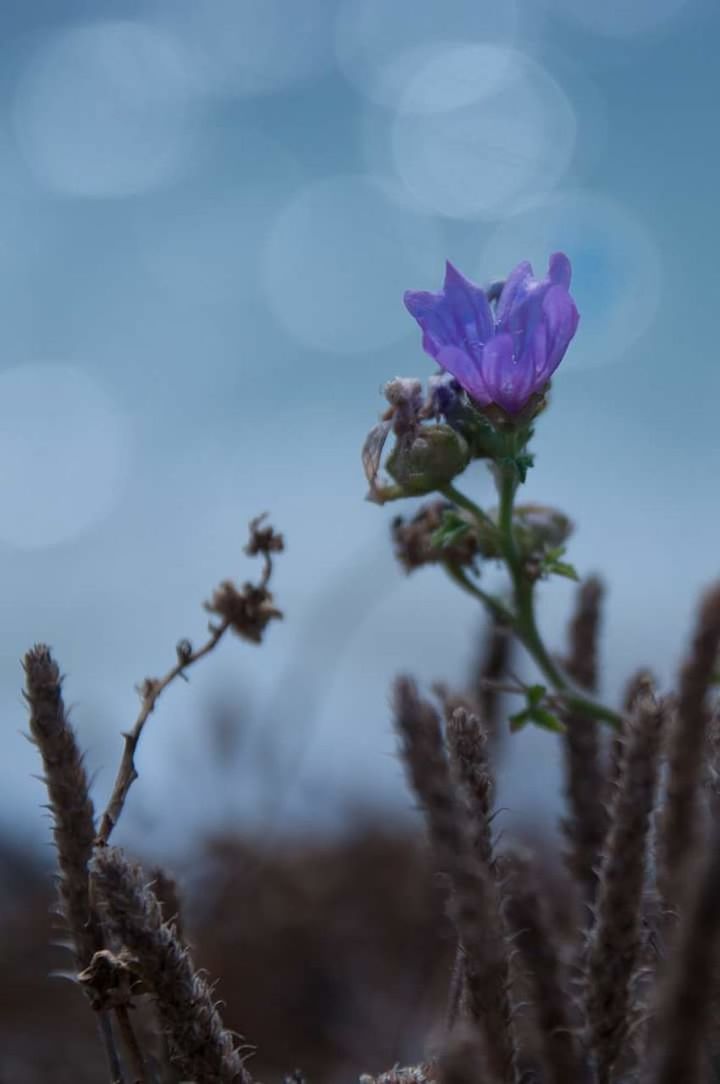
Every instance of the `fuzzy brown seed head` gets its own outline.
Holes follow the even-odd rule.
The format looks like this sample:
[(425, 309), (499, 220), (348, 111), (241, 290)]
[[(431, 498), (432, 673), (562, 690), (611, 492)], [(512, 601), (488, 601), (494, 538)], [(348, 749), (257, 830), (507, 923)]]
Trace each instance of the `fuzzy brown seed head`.
[(251, 557), (260, 554), (268, 555), (284, 551), (284, 536), (276, 531), (271, 525), (261, 526), (267, 514), (262, 514), (250, 522), (250, 537), (244, 552)]
[(241, 637), (255, 643), (261, 643), (266, 626), (274, 619), (281, 619), (283, 615), (273, 604), (273, 596), (267, 588), (246, 583), (240, 591), (231, 581), (224, 581), (215, 591), (210, 601), (205, 604), (206, 610), (218, 616), (225, 622)]

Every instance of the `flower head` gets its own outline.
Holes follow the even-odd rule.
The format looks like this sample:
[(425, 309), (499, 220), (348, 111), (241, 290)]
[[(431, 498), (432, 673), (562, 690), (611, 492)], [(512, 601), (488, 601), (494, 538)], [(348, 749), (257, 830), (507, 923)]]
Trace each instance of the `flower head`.
[(563, 253), (555, 253), (550, 257), (548, 275), (544, 280), (535, 280), (531, 264), (523, 261), (513, 270), (503, 286), (494, 312), (484, 290), (468, 280), (448, 261), (443, 289), (439, 292), (407, 291), (404, 297), (405, 306), (423, 330), (423, 347), (445, 371), (451, 373), (479, 406), (497, 405), (509, 414), (517, 414), (534, 394), (542, 390), (561, 361), (578, 326), (579, 316), (569, 290), (571, 274), (570, 262)]

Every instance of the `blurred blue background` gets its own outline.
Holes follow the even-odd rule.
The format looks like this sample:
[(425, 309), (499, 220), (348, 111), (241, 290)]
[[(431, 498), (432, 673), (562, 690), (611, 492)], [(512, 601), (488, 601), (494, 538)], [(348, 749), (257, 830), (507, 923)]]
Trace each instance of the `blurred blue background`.
[[(720, 8), (707, 0), (308, 0), (37, 1), (0, 5), (0, 538), (3, 609), (0, 691), (6, 735), (0, 771), (0, 828), (33, 842), (46, 838), (36, 753), (25, 739), (19, 658), (36, 639), (50, 642), (67, 677), (66, 694), (102, 803), (111, 784), (125, 730), (138, 710), (134, 683), (168, 668), (181, 635), (200, 643), (207, 622), (200, 605), (220, 579), (255, 574), (243, 552), (248, 518), (266, 508), (289, 542), (274, 584), (287, 621), (272, 627), (263, 648), (229, 641), (165, 696), (149, 725), (138, 758), (140, 772), (119, 837), (177, 847), (232, 819), (279, 832), (311, 823), (331, 827), (363, 804), (409, 811), (389, 721), (387, 687), (398, 670), (461, 683), (475, 647), (480, 616), (433, 571), (405, 579), (393, 562), (386, 526), (397, 510), (367, 504), (358, 451), (381, 406), (385, 379), (433, 371), (401, 302), (404, 288), (439, 288), (446, 256), (479, 282), (501, 276), (525, 257), (542, 273), (549, 252), (562, 247), (572, 258), (582, 328), (555, 380), (552, 408), (539, 424), (527, 497), (557, 504), (579, 524), (570, 554), (582, 574), (599, 569), (610, 587), (605, 626), (604, 693), (614, 699), (636, 665), (651, 664), (664, 683), (672, 680), (700, 587), (718, 574), (717, 405), (720, 382), (714, 336), (720, 163), (716, 118), (720, 76), (715, 54)], [(500, 795), (508, 818), (555, 809), (559, 787), (553, 738), (528, 731), (514, 740)], [(553, 582), (541, 588), (541, 613), (549, 642), (560, 648), (573, 589)], [(480, 501), (492, 501), (490, 478), (478, 467), (468, 481)]]

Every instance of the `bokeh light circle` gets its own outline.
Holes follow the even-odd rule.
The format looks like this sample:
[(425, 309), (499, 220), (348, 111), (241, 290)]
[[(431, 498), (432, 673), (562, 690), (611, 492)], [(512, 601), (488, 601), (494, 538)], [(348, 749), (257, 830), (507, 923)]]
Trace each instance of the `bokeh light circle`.
[[(402, 95), (391, 135), (395, 170), (410, 195), (428, 209), (449, 217), (494, 220), (516, 212), (542, 197), (560, 183), (571, 164), (576, 138), (576, 121), (572, 105), (560, 86), (542, 66), (523, 54), (493, 46), (449, 45), (416, 71)], [(417, 102), (431, 99), (436, 103), (433, 111), (418, 112)], [(490, 67), (498, 76), (488, 85), (481, 74)], [(454, 101), (460, 103), (441, 110), (439, 103)], [(478, 73), (473, 98), (473, 72)]]
[(567, 372), (595, 367), (630, 357), (629, 349), (649, 327), (657, 311), (661, 288), (661, 257), (653, 238), (631, 211), (608, 198), (588, 191), (558, 193), (548, 201), (500, 225), (487, 242), (475, 277), (480, 282), (503, 278), (521, 260), (530, 259), (537, 275), (545, 274), (549, 253), (560, 250), (567, 253), (573, 265), (572, 292), (581, 315), (581, 322), (567, 365)]
[(666, 23), (680, 13), (688, 4), (689, 0), (603, 0), (602, 4), (594, 0), (549, 0), (553, 7), (565, 15), (583, 24), (590, 30), (607, 36), (622, 37), (648, 32)]
[(413, 329), (402, 307), (403, 291), (436, 276), (444, 258), (442, 236), (437, 224), (399, 204), (383, 181), (358, 174), (320, 179), (300, 190), (279, 214), (269, 234), (263, 261), (263, 280), (268, 303), (280, 324), (306, 346), (345, 354), (360, 353), (388, 345)]
[(276, 92), (296, 83), (322, 74), (332, 63), (332, 17), (334, 0), (305, 0), (295, 4), (286, 0), (213, 0), (204, 4), (194, 0), (151, 0), (151, 8), (157, 21), (177, 35), (187, 48), (200, 91), (209, 94), (249, 96)]
[(75, 538), (104, 519), (114, 509), (128, 475), (131, 439), (127, 418), (98, 383), (82, 368), (64, 363), (29, 363), (0, 372), (0, 540), (22, 548), (42, 548)]
[(516, 0), (500, 3), (490, 0), (400, 0), (344, 0), (338, 12), (335, 30), (335, 46), (338, 63), (346, 78), (363, 94), (378, 104), (395, 107), (414, 71), (436, 52), (438, 44), (454, 40), (470, 43), (494, 42), (506, 45), (514, 40), (518, 19)]
[(188, 161), (194, 142), (194, 115), (190, 105), (194, 87), (183, 49), (176, 41), (144, 23), (119, 20), (80, 25), (51, 36), (38, 45), (16, 85), (13, 109), (13, 122), (17, 143), (38, 181), (54, 190), (78, 196), (106, 197), (123, 196), (162, 186), (176, 177)]

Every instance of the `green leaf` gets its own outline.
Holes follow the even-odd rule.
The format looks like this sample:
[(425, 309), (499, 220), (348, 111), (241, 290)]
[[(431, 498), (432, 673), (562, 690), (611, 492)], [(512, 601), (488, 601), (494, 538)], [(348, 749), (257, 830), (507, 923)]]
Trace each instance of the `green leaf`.
[(435, 547), (441, 549), (452, 546), (473, 529), (468, 521), (453, 510), (446, 510), (443, 515), (443, 520), (440, 526), (431, 536), (431, 544)]
[(541, 575), (546, 576), (555, 574), (579, 583), (579, 576), (574, 566), (570, 563), (560, 560), (566, 551), (566, 547), (562, 545), (557, 547), (547, 550), (542, 559), (540, 569)]
[(529, 707), (533, 707), (541, 703), (546, 696), (547, 690), (544, 685), (537, 684), (530, 686), (526, 691), (527, 699)]
[(511, 732), (517, 732), (529, 723), (533, 723), (545, 729), (558, 733), (565, 733), (565, 727), (552, 712), (541, 705), (547, 694), (547, 690), (545, 686), (537, 684), (529, 687), (525, 690), (527, 701), (527, 707), (510, 716), (509, 723)]
[(549, 711), (541, 707), (536, 707), (531, 710), (531, 721), (543, 728), (558, 733), (565, 733), (566, 729), (564, 725)]
[(558, 575), (562, 577), (567, 578), (575, 582), (579, 582), (579, 576), (575, 568), (572, 564), (565, 562), (554, 562), (548, 570), (552, 574)]
[(523, 709), (509, 717), (509, 727), (511, 732), (516, 732), (522, 729), (527, 723), (531, 721), (531, 713), (530, 709)]

